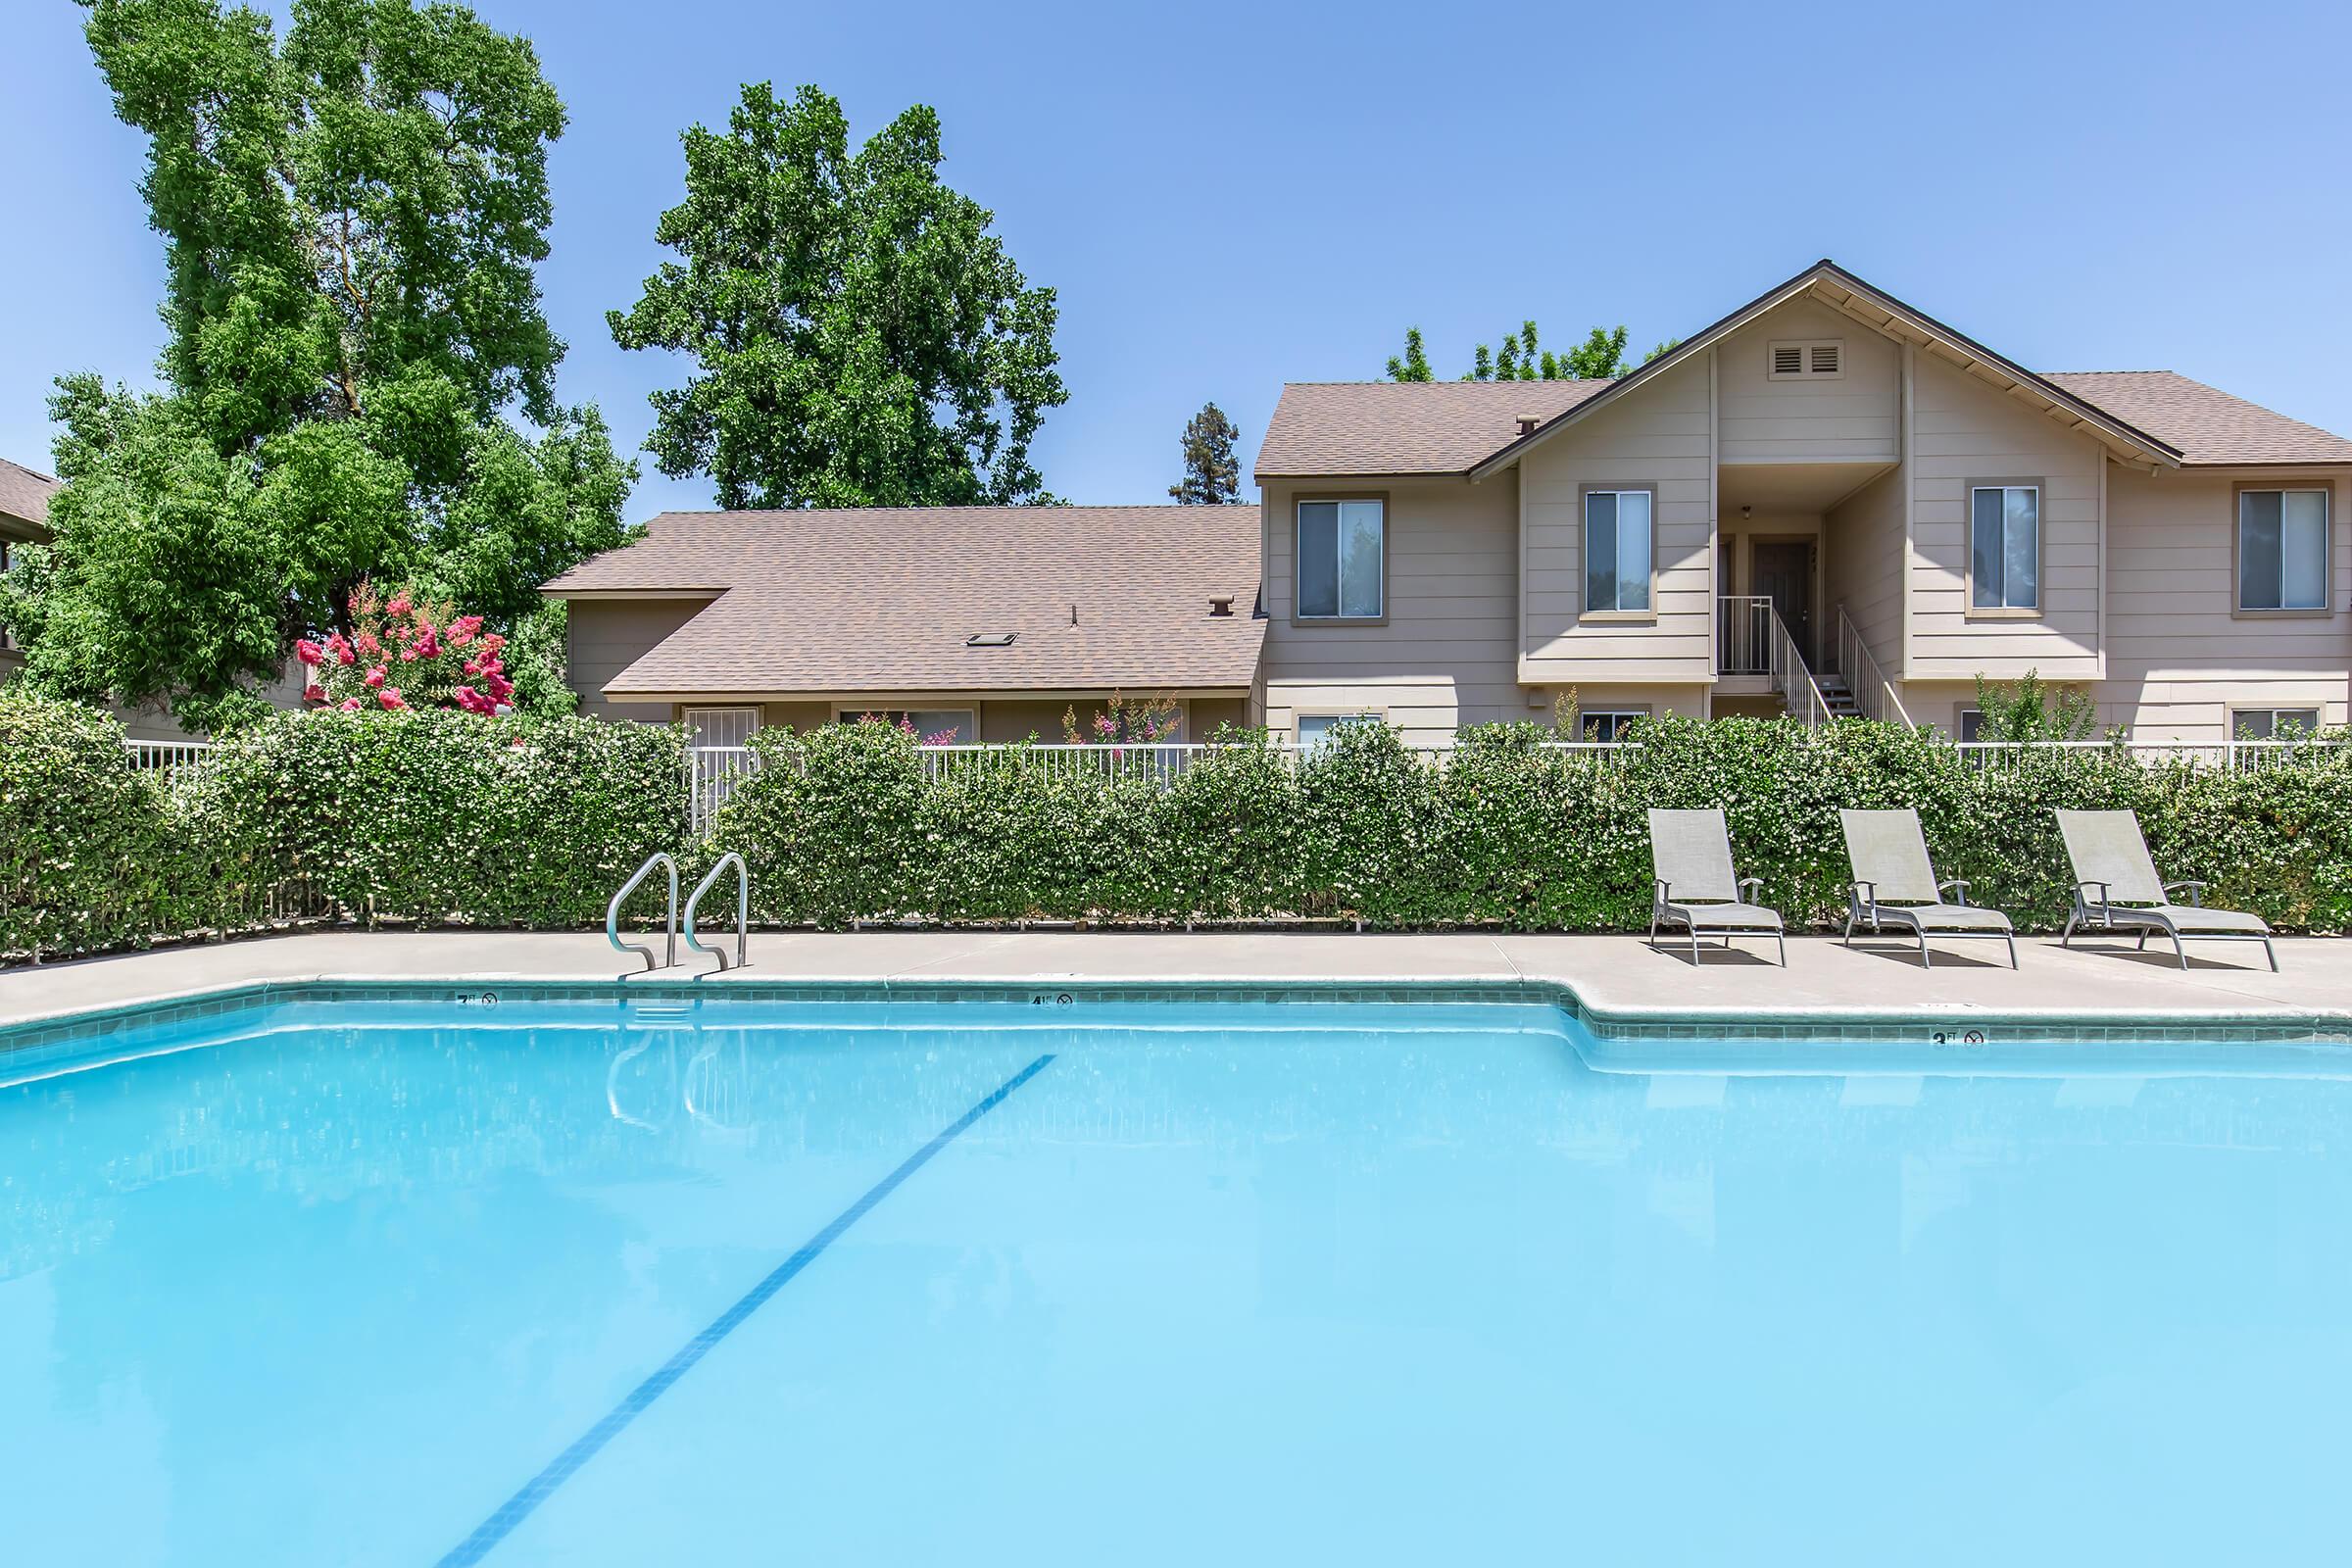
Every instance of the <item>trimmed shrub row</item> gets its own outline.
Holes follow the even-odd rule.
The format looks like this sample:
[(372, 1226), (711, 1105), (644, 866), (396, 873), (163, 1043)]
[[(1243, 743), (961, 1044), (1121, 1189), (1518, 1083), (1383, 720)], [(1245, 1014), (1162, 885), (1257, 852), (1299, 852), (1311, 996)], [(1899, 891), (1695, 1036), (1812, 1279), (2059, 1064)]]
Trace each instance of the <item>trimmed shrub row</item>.
[[(2352, 755), (2320, 748), (2249, 773), (2141, 763), (2120, 749), (2030, 752), (1982, 767), (1937, 739), (1853, 720), (1813, 735), (1786, 721), (1663, 721), (1643, 727), (1640, 751), (1604, 761), (1544, 750), (1535, 724), (1473, 729), (1440, 769), (1379, 725), (1348, 726), (1303, 761), (1244, 735), (1167, 780), (1042, 769), (1006, 754), (982, 757), (933, 781), (913, 741), (880, 724), (761, 734), (761, 770), (739, 784), (699, 845), (684, 828), (684, 735), (676, 729), (575, 718), (526, 723), (449, 712), (279, 714), (217, 746), (193, 781), (172, 790), (129, 766), (115, 720), (95, 710), (0, 694), (0, 956), (93, 952), (200, 931), (249, 928), (292, 887), (361, 922), (593, 928), (618, 881), (656, 849), (678, 855), (690, 877), (725, 849), (746, 856), (760, 920), (835, 927), (862, 919), (1251, 921), (1330, 916), (1384, 927), (1494, 926), (1579, 931), (1645, 929), (1651, 889), (1645, 807), (1723, 806), (1740, 868), (1797, 924), (1842, 912), (1846, 871), (1838, 808), (1916, 806), (1940, 870), (2033, 929), (2061, 924), (2068, 897), (2053, 807), (2123, 807), (2138, 811), (2164, 873), (2209, 881), (2209, 902), (2257, 910), (2282, 929), (2340, 931), (2352, 924)], [(659, 911), (661, 888), (649, 885), (632, 908)]]

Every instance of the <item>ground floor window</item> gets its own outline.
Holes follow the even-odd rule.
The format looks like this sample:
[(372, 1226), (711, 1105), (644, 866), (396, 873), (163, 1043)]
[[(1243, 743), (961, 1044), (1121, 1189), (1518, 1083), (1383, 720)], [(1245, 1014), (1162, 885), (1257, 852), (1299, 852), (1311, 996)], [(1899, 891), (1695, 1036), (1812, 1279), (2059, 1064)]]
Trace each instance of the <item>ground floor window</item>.
[(1957, 715), (1957, 738), (1962, 743), (1972, 743), (1981, 739), (1984, 714), (1980, 709), (1972, 707), (1959, 709)]
[(2321, 711), (2316, 708), (2277, 708), (2249, 709), (2242, 708), (2232, 710), (2230, 732), (2232, 740), (2273, 740), (2310, 737), (2320, 729)]
[(841, 722), (853, 722), (869, 718), (909, 730), (921, 745), (973, 744), (977, 737), (976, 713), (970, 710), (845, 709), (837, 713)]
[(1625, 739), (1625, 732), (1636, 722), (1650, 717), (1646, 710), (1583, 710), (1577, 714), (1578, 740), (1610, 744), (1619, 743)]
[(1298, 714), (1296, 721), (1298, 743), (1302, 747), (1311, 748), (1320, 747), (1337, 725), (1361, 721), (1379, 722), (1383, 715), (1375, 712), (1350, 712), (1347, 713)]
[(694, 744), (701, 748), (731, 748), (747, 746), (760, 724), (760, 710), (758, 707), (732, 707), (685, 708), (681, 716), (684, 723), (694, 734)]

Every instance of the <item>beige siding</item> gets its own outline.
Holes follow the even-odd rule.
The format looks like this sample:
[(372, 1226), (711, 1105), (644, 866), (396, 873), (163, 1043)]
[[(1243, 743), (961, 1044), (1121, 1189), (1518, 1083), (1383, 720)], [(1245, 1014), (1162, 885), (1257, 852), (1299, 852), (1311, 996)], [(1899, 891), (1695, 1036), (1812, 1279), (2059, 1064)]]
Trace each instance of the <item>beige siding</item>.
[[(1264, 605), (1269, 617), (1262, 663), (1264, 723), (1287, 735), (1300, 713), (1380, 712), (1417, 744), (1441, 744), (1460, 725), (1523, 717), (1531, 713), (1515, 672), (1516, 474), (1503, 473), (1475, 486), (1461, 478), (1351, 480), (1327, 486), (1279, 481), (1265, 490), (1267, 551)], [(1295, 624), (1296, 501), (1323, 494), (1387, 493), (1387, 615), (1378, 625)]]
[(615, 703), (603, 696), (601, 688), (704, 609), (709, 600), (571, 600), (567, 612), (567, 680), (579, 697), (581, 713), (607, 718), (665, 722), (673, 716), (670, 704)]
[[(2033, 668), (2051, 679), (2083, 680), (2099, 675), (2099, 549), (2102, 448), (2084, 436), (1932, 359), (1917, 360), (1911, 463), (1914, 519), (1910, 639), (1903, 666), (1914, 680), (1967, 679), (1978, 673), (2011, 678)], [(1968, 612), (1969, 498), (1970, 481), (2033, 479), (2042, 485), (2040, 612), (2035, 618), (1974, 618)]]
[[(1704, 355), (1640, 388), (1531, 451), (1520, 469), (1525, 495), (1525, 678), (1535, 683), (1706, 681), (1712, 676), (1713, 545), (1710, 393)], [(1582, 496), (1586, 486), (1654, 486), (1654, 619), (1643, 622), (1595, 618), (1584, 612)]]
[[(2352, 540), (2347, 540), (2347, 485), (2324, 474), (2302, 476), (2301, 483), (2326, 482), (2331, 490), (2330, 613), (2313, 618), (2233, 614), (2234, 487), (2238, 479), (2227, 474), (2170, 471), (2153, 475), (2116, 467), (2109, 473), (2109, 678), (2096, 688), (2106, 722), (2130, 724), (2138, 739), (2215, 742), (2229, 738), (2231, 709), (2321, 706), (2328, 722), (2346, 722), (2347, 684), (2352, 673)], [(2287, 482), (2285, 474), (2247, 473), (2243, 480)]]
[(1878, 477), (1832, 510), (1827, 517), (1825, 648), (1834, 650), (1838, 608), (1842, 605), (1886, 678), (1900, 680), (1899, 657), (1903, 648), (1901, 588), (1904, 555), (1903, 471), (1899, 466)]
[[(1896, 422), (1899, 348), (1875, 329), (1809, 300), (1787, 304), (1716, 345), (1722, 464), (1891, 461), (1897, 454)], [(1842, 373), (1834, 379), (1772, 380), (1769, 376), (1769, 346), (1777, 341), (1835, 339), (1842, 344)]]

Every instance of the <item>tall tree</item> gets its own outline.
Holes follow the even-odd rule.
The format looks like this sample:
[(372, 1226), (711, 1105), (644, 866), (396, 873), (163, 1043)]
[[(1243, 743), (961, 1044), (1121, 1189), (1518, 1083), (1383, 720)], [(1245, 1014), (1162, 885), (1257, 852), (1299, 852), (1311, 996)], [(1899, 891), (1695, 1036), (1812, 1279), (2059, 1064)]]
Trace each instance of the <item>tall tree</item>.
[[(1626, 360), (1627, 327), (1592, 328), (1586, 340), (1562, 354), (1541, 349), (1538, 323), (1530, 318), (1501, 339), (1499, 352), (1485, 343), (1476, 344), (1471, 368), (1461, 375), (1463, 380), (1534, 380), (1612, 378), (1624, 374), (1633, 368)], [(1408, 331), (1406, 359), (1391, 358), (1388, 374), (1392, 380), (1426, 380), (1432, 377), (1418, 328)], [(1670, 340), (1651, 350), (1642, 364), (1672, 348), (1679, 340)]]
[(991, 227), (994, 214), (940, 181), (941, 124), (930, 107), (911, 106), (853, 154), (839, 101), (809, 85), (783, 101), (764, 83), (746, 86), (723, 133), (697, 124), (684, 133), (687, 199), (662, 216), (656, 237), (679, 256), (649, 277), (635, 306), (607, 316), (614, 340), (625, 349), (661, 348), (690, 356), (697, 368), (684, 386), (652, 395), (658, 420), (646, 448), (668, 475), (711, 474), (725, 508), (1048, 502), (1028, 452), (1045, 411), (1066, 401), (1053, 339), (1057, 311), (1053, 289), (1030, 287)]
[(1415, 326), (1407, 329), (1404, 354), (1400, 357), (1393, 356), (1389, 360), (1387, 372), (1390, 379), (1398, 382), (1428, 382), (1435, 378), (1427, 357), (1422, 330)]
[(1212, 401), (1187, 422), (1182, 441), (1184, 475), (1167, 493), (1182, 505), (1214, 505), (1234, 503), (1239, 496), (1239, 468), (1234, 447), (1240, 431)]
[[(122, 119), (150, 139), (144, 194), (167, 260), (161, 395), (132, 395), (90, 374), (62, 377), (52, 404), (63, 491), (52, 504), (53, 539), (0, 594), (0, 606), (27, 643), (27, 678), (62, 695), (168, 701), (188, 717), (277, 672), (292, 638), (342, 623), (350, 588), (365, 577), (419, 579), (502, 623), (535, 612), (539, 578), (614, 542), (635, 465), (617, 459), (596, 412), (560, 407), (553, 384), (563, 346), (544, 317), (535, 276), (552, 214), (544, 158), (564, 118), (527, 41), (493, 31), (463, 6), (399, 0), (296, 0), (283, 41), (264, 14), (213, 0), (88, 0), (87, 38)], [(503, 416), (516, 405), (541, 433), (518, 434)]]

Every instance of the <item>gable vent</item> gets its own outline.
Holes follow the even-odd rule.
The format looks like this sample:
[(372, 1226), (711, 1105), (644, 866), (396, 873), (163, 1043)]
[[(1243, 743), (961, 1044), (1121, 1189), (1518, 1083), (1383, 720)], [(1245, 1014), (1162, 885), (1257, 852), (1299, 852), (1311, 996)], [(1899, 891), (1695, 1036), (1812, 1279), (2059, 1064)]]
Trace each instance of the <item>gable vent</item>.
[(1842, 340), (1806, 340), (1774, 342), (1768, 345), (1768, 378), (1774, 380), (1839, 378), (1842, 373)]

